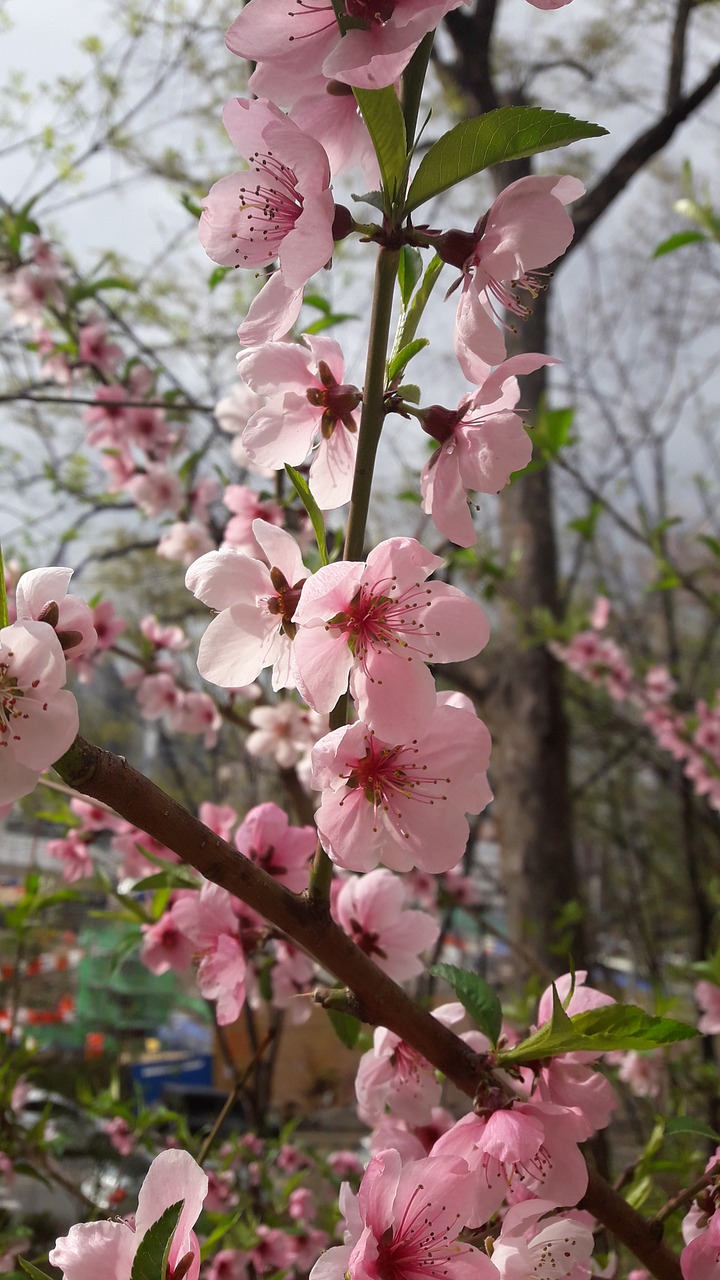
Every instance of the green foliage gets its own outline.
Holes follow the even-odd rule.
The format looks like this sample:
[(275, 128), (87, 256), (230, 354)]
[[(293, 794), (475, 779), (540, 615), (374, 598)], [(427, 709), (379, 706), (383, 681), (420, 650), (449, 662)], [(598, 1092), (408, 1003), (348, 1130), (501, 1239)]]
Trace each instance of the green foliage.
[(397, 202), (403, 193), (407, 171), (407, 143), (404, 116), (394, 88), (390, 86), (377, 90), (353, 89), (354, 93), (377, 155), (384, 191), (391, 206)]
[(608, 131), (592, 123), (577, 120), (571, 116), (542, 108), (508, 106), (460, 123), (450, 130), (430, 148), (423, 158), (411, 183), (406, 204), (406, 212), (411, 212), (425, 202), (490, 166), (558, 148), (583, 139), (601, 136)]
[(408, 245), (404, 245), (401, 251), (398, 268), (398, 281), (403, 307), (406, 310), (415, 287), (422, 276), (423, 262), (420, 251)]
[(49, 1280), (47, 1273), (42, 1271), (32, 1263), (18, 1257), (18, 1262), (23, 1271), (33, 1279), (31, 1280)]
[(134, 1259), (131, 1274), (131, 1280), (165, 1280), (167, 1272), (168, 1258), (173, 1237), (179, 1221), (184, 1201), (180, 1201), (168, 1207), (160, 1217), (149, 1229), (141, 1241)]
[(392, 356), (388, 363), (387, 372), (388, 382), (392, 383), (397, 377), (401, 375), (408, 364), (419, 352), (429, 345), (429, 340), (422, 338), (413, 340)]
[(324, 523), (321, 511), (311, 493), (307, 482), (302, 474), (290, 465), (286, 463), (285, 470), (293, 485), (310, 519), (315, 534), (322, 565), (327, 565), (329, 561)]
[(499, 998), (491, 986), (477, 975), (448, 964), (440, 963), (433, 966), (430, 971), (433, 975), (443, 978), (450, 986), (469, 1014), (495, 1047), (500, 1035), (502, 1023), (502, 1009)]
[(338, 1038), (345, 1047), (352, 1050), (356, 1048), (362, 1031), (362, 1025), (359, 1020), (349, 1014), (332, 1009), (326, 1009), (327, 1014), (334, 1031)]
[(498, 1055), (498, 1063), (502, 1066), (517, 1066), (571, 1052), (585, 1051), (599, 1053), (617, 1050), (648, 1050), (687, 1039), (696, 1038), (699, 1034), (695, 1028), (673, 1020), (649, 1015), (636, 1006), (615, 1004), (594, 1009), (569, 1017), (565, 1012), (555, 987), (553, 985), (553, 1010), (551, 1020), (518, 1045)]

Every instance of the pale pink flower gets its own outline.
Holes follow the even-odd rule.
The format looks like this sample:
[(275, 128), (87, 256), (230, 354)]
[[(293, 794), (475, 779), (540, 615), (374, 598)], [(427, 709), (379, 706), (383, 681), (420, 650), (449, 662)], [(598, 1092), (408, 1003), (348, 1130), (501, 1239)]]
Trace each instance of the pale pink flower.
[(211, 550), (213, 542), (206, 527), (196, 521), (174, 523), (168, 531), (161, 536), (156, 552), (161, 557), (178, 562), (188, 567), (199, 557)]
[(408, 894), (402, 880), (389, 871), (378, 869), (358, 878), (354, 876), (343, 882), (333, 904), (333, 916), (351, 939), (385, 972), (399, 982), (422, 973), (424, 967), (419, 955), (434, 945), (440, 933), (440, 922), (424, 911), (404, 909)]
[(477, 1226), (487, 1222), (501, 1204), (509, 1189), (520, 1185), (523, 1189), (547, 1199), (552, 1205), (574, 1205), (583, 1197), (587, 1184), (587, 1167), (577, 1144), (586, 1136), (584, 1120), (574, 1111), (544, 1102), (521, 1102), (492, 1111), (489, 1115), (466, 1115), (434, 1145), (433, 1155), (462, 1157), (476, 1176), (473, 1181), (477, 1201), (468, 1225)]
[(302, 892), (307, 886), (310, 864), (316, 848), (316, 832), (314, 827), (308, 826), (300, 828), (290, 826), (287, 814), (271, 801), (250, 809), (235, 835), (236, 846), (244, 856), (294, 892)]
[(246, 1255), (237, 1249), (222, 1249), (209, 1262), (205, 1280), (247, 1280), (248, 1272), (248, 1261)]
[(94, 650), (98, 642), (92, 611), (84, 601), (76, 597), (67, 595), (69, 583), (73, 573), (72, 569), (57, 566), (33, 570), (23, 574), (17, 582), (15, 598), (16, 616), (18, 621), (32, 619), (49, 623), (53, 627), (67, 660), (71, 660), (87, 655)]
[(226, 40), (231, 51), (240, 57), (259, 62), (270, 62), (294, 75), (323, 76), (363, 88), (381, 88), (394, 83), (402, 73), (424, 35), (435, 28), (448, 11), (459, 6), (460, 0), (387, 0), (371, 4), (364, 0), (345, 0), (344, 10), (351, 23), (343, 35), (331, 4), (289, 6), (285, 0), (253, 0), (228, 29)]
[(347, 1221), (346, 1244), (326, 1251), (313, 1268), (310, 1280), (341, 1280), (346, 1274), (350, 1280), (368, 1280), (380, 1276), (392, 1276), (397, 1280), (416, 1280), (420, 1275), (431, 1280), (497, 1280), (497, 1271), (485, 1253), (458, 1240), (472, 1210), (473, 1187), (463, 1160), (427, 1158), (403, 1165), (398, 1151), (386, 1150), (373, 1156), (355, 1199), (346, 1187), (340, 1203)]
[(534, 298), (541, 284), (536, 272), (552, 263), (565, 251), (573, 236), (573, 223), (563, 206), (582, 195), (585, 187), (576, 179), (568, 176), (522, 177), (503, 190), (471, 233), (452, 230), (438, 237), (437, 248), (442, 258), (462, 271), (461, 288), (455, 331), (455, 351), (464, 374), (470, 381), (481, 383), (492, 366), (504, 360), (506, 352), (505, 340), (502, 330), (504, 312), (525, 319), (530, 308), (519, 298), (519, 288)]
[(263, 406), (265, 397), (259, 395), (246, 383), (238, 379), (232, 385), (228, 394), (220, 399), (215, 406), (214, 415), (220, 429), (224, 432), (231, 435), (238, 435), (243, 431), (253, 413)]
[(290, 687), (294, 682), (290, 669), (292, 639), (295, 629), (293, 619), (302, 583), (307, 575), (298, 547), (291, 535), (259, 519), (253, 523), (254, 536), (258, 539), (271, 567), (230, 547), (208, 553), (192, 564), (186, 576), (186, 586), (204, 603), (218, 611), (201, 640), (198, 655), (198, 669), (205, 678), (222, 687), (239, 688), (251, 683), (266, 666), (273, 666), (273, 689)]
[(330, 711), (347, 687), (348, 678), (359, 717), (387, 743), (405, 741), (429, 723), (436, 704), (434, 679), (426, 663), (461, 661), (475, 655), (487, 642), (490, 628), (481, 607), (457, 588), (440, 582), (424, 581), (443, 563), (412, 538), (394, 537), (375, 546), (366, 563), (348, 561), (323, 567), (304, 584), (295, 616), (299, 629), (293, 653), (299, 688), (307, 703), (320, 712)]
[(189, 967), (193, 952), (193, 943), (180, 928), (171, 909), (162, 915), (153, 925), (142, 925), (143, 940), (140, 952), (140, 959), (151, 972), (160, 975), (170, 970), (183, 971)]
[(644, 693), (650, 703), (657, 705), (667, 703), (676, 691), (678, 686), (665, 666), (658, 665), (649, 669), (645, 674)]
[[(205, 200), (199, 230), (201, 241), (210, 258), (224, 265), (254, 268), (265, 266), (277, 260), (279, 264), (271, 307), (275, 319), (265, 324), (262, 341), (281, 335), (283, 330), (276, 331), (288, 305), (300, 304), (304, 284), (332, 258), (335, 207), (330, 185), (329, 163), (323, 148), (266, 99), (232, 99), (224, 110), (223, 121), (235, 148), (248, 161), (249, 170), (226, 177), (215, 183)], [(247, 318), (257, 323), (258, 309)], [(240, 341), (251, 341), (246, 334)]]
[(94, 1280), (102, 1275), (103, 1280), (130, 1280), (133, 1263), (139, 1245), (150, 1228), (172, 1204), (183, 1201), (183, 1209), (170, 1247), (168, 1265), (171, 1271), (190, 1254), (192, 1259), (186, 1274), (187, 1280), (198, 1280), (200, 1265), (199, 1244), (192, 1228), (199, 1215), (207, 1189), (207, 1177), (187, 1151), (174, 1150), (161, 1152), (152, 1163), (140, 1190), (134, 1228), (124, 1221), (103, 1221), (72, 1226), (67, 1236), (58, 1239), (48, 1256), (50, 1263), (60, 1269), (64, 1280)]
[(716, 1211), (710, 1219), (707, 1228), (696, 1236), (681, 1252), (680, 1259), (683, 1280), (716, 1280), (720, 1272), (720, 1211)]
[(704, 980), (697, 983), (694, 989), (695, 1000), (703, 1013), (698, 1022), (698, 1030), (704, 1035), (713, 1035), (720, 1034), (720, 987), (710, 981)]
[(433, 873), (446, 871), (459, 862), (469, 837), (466, 813), (479, 813), (493, 798), (486, 777), (491, 743), (486, 726), (471, 712), (443, 703), (441, 694), (427, 728), (411, 740), (402, 743), (381, 741), (362, 721), (330, 733), (318, 742), (312, 752), (313, 786), (324, 793), (316, 819), (321, 843), (335, 863), (350, 870), (369, 871), (380, 862), (394, 870), (406, 871), (416, 866)]
[(182, 692), (171, 675), (165, 671), (143, 677), (136, 690), (136, 694), (141, 716), (148, 720), (156, 720), (168, 715), (176, 709), (179, 704)]
[[(384, 1027), (377, 1027), (374, 1032), (372, 1049), (362, 1055), (356, 1076), (355, 1087), (359, 1116), (371, 1126), (380, 1121), (386, 1107), (397, 1117), (413, 1125), (424, 1125), (430, 1123), (434, 1109), (439, 1105), (442, 1087), (434, 1067), (416, 1050), (395, 1033)], [(455, 1002), (437, 1007), (432, 1014), (446, 1027), (461, 1021), (464, 1016), (463, 1006)]]
[(288, 1214), (295, 1221), (311, 1221), (316, 1216), (317, 1210), (313, 1193), (308, 1187), (298, 1187), (291, 1192), (288, 1201)]
[(346, 1150), (341, 1150), (330, 1153), (327, 1157), (327, 1165), (337, 1177), (353, 1177), (360, 1176), (363, 1171), (362, 1163), (355, 1152)]
[(202, 735), (205, 748), (210, 750), (216, 745), (222, 722), (222, 717), (212, 697), (204, 691), (182, 691), (175, 706), (171, 711), (168, 720), (170, 731), (192, 735)]
[(439, 442), (439, 447), (424, 466), (421, 475), (422, 506), (440, 532), (458, 546), (472, 546), (476, 540), (468, 492), (497, 493), (509, 482), (511, 474), (527, 467), (532, 455), (532, 444), (519, 415), (510, 411), (520, 397), (515, 373), (526, 373), (554, 361), (544, 356), (527, 354), (507, 360), (495, 370), (471, 396), (464, 399), (454, 412), (435, 404), (422, 412), (422, 428)]
[(653, 1098), (658, 1097), (662, 1091), (664, 1058), (662, 1050), (660, 1049), (647, 1053), (642, 1053), (632, 1050), (620, 1054), (621, 1062), (618, 1075), (620, 1080), (627, 1085), (635, 1096)]
[(192, 517), (202, 523), (208, 523), (210, 507), (219, 495), (220, 487), (216, 478), (212, 476), (200, 476), (195, 481), (187, 496)]
[(609, 620), (611, 609), (610, 601), (604, 596), (600, 595), (595, 600), (591, 616), (591, 624), (592, 628), (599, 631), (604, 629), (607, 625)]
[(313, 452), (309, 476), (310, 488), (320, 507), (328, 511), (342, 505), (350, 499), (357, 446), (357, 418), (355, 413), (362, 397), (358, 387), (343, 382), (345, 367), (341, 347), (333, 340), (325, 336), (305, 337), (304, 343), (268, 343), (238, 356), (239, 370), (253, 390), (266, 397), (264, 405), (252, 415), (242, 436), (250, 459), (264, 466), (278, 468), (287, 463), (297, 467)]
[(172, 651), (181, 651), (188, 647), (189, 641), (181, 627), (175, 625), (161, 624), (153, 614), (145, 616), (139, 623), (141, 633), (150, 643), (154, 650), (165, 648)]
[(572, 1219), (544, 1216), (555, 1207), (552, 1202), (542, 1199), (533, 1199), (510, 1206), (503, 1218), (501, 1232), (493, 1244), (492, 1259), (503, 1280), (517, 1280), (521, 1276), (535, 1277), (539, 1280), (588, 1280), (592, 1273), (591, 1258), (594, 1245), (593, 1233), (589, 1228)]
[(133, 1130), (125, 1118), (117, 1116), (105, 1122), (105, 1131), (111, 1144), (120, 1155), (127, 1156), (133, 1151), (135, 1144), (135, 1136)]
[(66, 677), (66, 663), (60, 642), (50, 624), (26, 619), (0, 629), (0, 804), (8, 804), (32, 791), (41, 773), (62, 756), (72, 744), (79, 727), (77, 704), (72, 694), (63, 688)]
[(63, 878), (66, 882), (71, 883), (92, 876), (94, 872), (94, 865), (86, 842), (73, 832), (66, 838), (61, 838), (49, 841), (46, 847), (48, 856), (61, 861)]
[(281, 768), (290, 768), (296, 765), (327, 730), (327, 718), (301, 707), (288, 697), (272, 706), (262, 706), (251, 709), (248, 717), (254, 731), (246, 738), (245, 747), (248, 753), (255, 756), (271, 755)]
[(281, 507), (273, 501), (262, 501), (254, 489), (244, 485), (231, 485), (224, 488), (223, 503), (234, 515), (227, 523), (223, 537), (223, 546), (233, 547), (252, 557), (263, 555), (263, 549), (253, 533), (253, 523), (258, 520), (281, 527), (284, 523), (284, 514)]
[(112, 377), (124, 355), (123, 349), (118, 345), (109, 342), (105, 325), (98, 317), (91, 322), (80, 326), (78, 338), (78, 357), (80, 362), (91, 365), (106, 379)]
[(98, 650), (105, 650), (113, 646), (116, 640), (126, 629), (127, 623), (118, 616), (112, 603), (106, 599), (98, 603), (92, 610), (94, 627), (96, 632)]
[(226, 841), (230, 840), (232, 831), (238, 821), (238, 813), (229, 805), (216, 805), (210, 802), (201, 802), (198, 814), (200, 821), (221, 838)]
[(238, 933), (238, 920), (233, 909), (233, 899), (227, 891), (206, 880), (199, 893), (192, 892), (177, 899), (171, 908), (175, 922), (202, 954), (197, 975), (199, 988), (205, 999), (216, 1000), (216, 1017), (219, 1025), (227, 1025), (237, 1020), (245, 1002), (247, 969), (244, 952)]
[[(315, 980), (315, 966), (309, 958), (288, 943), (278, 940), (274, 947), (275, 962), (271, 970), (272, 1002), (275, 1007), (287, 1010), (292, 1024), (297, 1025), (308, 1020), (311, 1015), (311, 1001), (306, 997)], [(306, 999), (297, 999), (304, 995)]]
[(185, 500), (183, 487), (178, 476), (160, 464), (148, 463), (145, 470), (136, 474), (125, 487), (136, 504), (147, 517), (155, 517), (166, 511), (176, 516), (182, 510)]

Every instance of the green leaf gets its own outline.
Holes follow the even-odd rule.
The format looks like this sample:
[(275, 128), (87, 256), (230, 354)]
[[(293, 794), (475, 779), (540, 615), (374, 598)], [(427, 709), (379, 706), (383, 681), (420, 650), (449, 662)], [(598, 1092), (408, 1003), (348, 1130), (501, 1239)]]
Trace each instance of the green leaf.
[(188, 194), (181, 194), (180, 201), (184, 208), (194, 217), (198, 219), (202, 216), (203, 208)]
[(302, 474), (290, 465), (286, 463), (285, 470), (307, 512), (312, 524), (315, 534), (322, 564), (324, 566), (329, 564), (324, 523), (321, 511), (311, 493), (306, 480)]
[(509, 106), (500, 108), (457, 125), (430, 147), (420, 164), (410, 187), (404, 212), (410, 212), (433, 197), (471, 176), (493, 165), (565, 146), (579, 140), (605, 135), (608, 131), (595, 124), (577, 120), (570, 115), (536, 107)]
[(571, 435), (574, 418), (574, 409), (570, 407), (550, 409), (543, 406), (538, 414), (531, 434), (535, 451), (547, 459), (557, 457), (561, 449), (574, 442)]
[(587, 516), (578, 518), (567, 523), (566, 527), (579, 533), (584, 540), (591, 541), (594, 535), (598, 519), (602, 511), (602, 504), (598, 501), (594, 501), (591, 505)]
[(385, 201), (382, 192), (373, 191), (368, 193), (360, 194), (351, 193), (351, 197), (355, 202), (362, 203), (366, 203), (383, 213), (385, 212)]
[[(712, 553), (716, 557), (720, 558), (720, 540), (710, 535), (700, 534), (698, 538)], [(1, 563), (0, 565), (0, 572), (1, 570)]]
[(477, 975), (448, 964), (440, 963), (431, 967), (430, 972), (446, 981), (477, 1025), (485, 1034), (495, 1048), (500, 1035), (502, 1023), (502, 1008), (498, 997), (492, 987)]
[(550, 1021), (518, 1045), (498, 1056), (499, 1065), (518, 1065), (570, 1052), (585, 1051), (600, 1053), (621, 1049), (645, 1050), (687, 1039), (696, 1038), (699, 1034), (696, 1029), (686, 1024), (648, 1014), (638, 1007), (630, 1005), (610, 1005), (569, 1017), (564, 1011), (553, 987), (553, 1014)]
[(681, 1116), (669, 1120), (665, 1128), (665, 1133), (669, 1135), (678, 1134), (689, 1134), (704, 1137), (715, 1143), (720, 1142), (720, 1135), (708, 1124), (698, 1119), (688, 1116)]
[(30, 1276), (35, 1280), (49, 1280), (47, 1273), (43, 1272), (33, 1264), (27, 1261), (22, 1258), (18, 1257), (17, 1261), (22, 1269)]
[(421, 338), (423, 339), (415, 339), (405, 346), (392, 357), (388, 365), (387, 374), (388, 381), (391, 382), (399, 375), (403, 372), (410, 360), (423, 349), (429, 345), (429, 339)]
[(406, 310), (416, 285), (422, 274), (422, 256), (420, 251), (408, 245), (404, 245), (401, 251), (398, 269), (398, 280), (403, 306)]
[(674, 251), (688, 244), (707, 241), (707, 237), (702, 232), (688, 230), (676, 233), (672, 235), (658, 245), (652, 254), (652, 258), (656, 259)]
[(171, 1243), (185, 1202), (181, 1200), (168, 1207), (142, 1238), (133, 1262), (130, 1280), (165, 1280)]
[(377, 90), (353, 89), (354, 93), (377, 155), (384, 190), (392, 202), (396, 201), (404, 188), (407, 168), (407, 144), (404, 117), (395, 89), (390, 86)]
[(224, 266), (220, 265), (213, 269), (208, 278), (208, 287), (211, 292), (219, 285), (226, 276), (236, 269), (230, 266)]
[(333, 1029), (343, 1045), (349, 1049), (354, 1049), (357, 1045), (362, 1029), (362, 1025), (359, 1020), (348, 1014), (328, 1008), (326, 1011)]

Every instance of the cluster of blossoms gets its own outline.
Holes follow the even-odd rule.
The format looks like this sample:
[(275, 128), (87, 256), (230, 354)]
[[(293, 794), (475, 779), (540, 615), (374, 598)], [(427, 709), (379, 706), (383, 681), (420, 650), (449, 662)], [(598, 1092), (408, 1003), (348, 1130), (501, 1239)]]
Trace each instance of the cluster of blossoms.
[(601, 596), (595, 607), (591, 628), (577, 633), (567, 645), (553, 642), (550, 647), (557, 658), (576, 674), (593, 685), (604, 688), (613, 700), (635, 708), (661, 748), (682, 764), (685, 776), (690, 780), (697, 795), (705, 796), (711, 809), (720, 810), (720, 697), (717, 691), (711, 701), (699, 698), (690, 711), (680, 711), (671, 703), (678, 687), (669, 670), (664, 665), (653, 665), (642, 678), (635, 675), (628, 657), (614, 640), (601, 634), (609, 619), (609, 603)]

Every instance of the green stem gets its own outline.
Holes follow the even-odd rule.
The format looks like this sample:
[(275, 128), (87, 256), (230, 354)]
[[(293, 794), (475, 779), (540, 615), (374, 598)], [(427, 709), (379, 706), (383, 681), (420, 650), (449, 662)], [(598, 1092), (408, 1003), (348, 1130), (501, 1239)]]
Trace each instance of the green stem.
[(348, 560), (359, 560), (363, 558), (365, 535), (376, 455), (385, 415), (384, 401), (386, 365), (394, 289), (399, 263), (399, 250), (381, 247), (377, 258), (362, 412), (359, 433), (358, 449), (343, 559)]
[[(375, 460), (385, 415), (384, 402), (386, 365), (394, 289), (399, 261), (399, 251), (381, 248), (377, 259), (369, 338), (368, 351), (355, 473), (343, 556), (344, 560), (362, 560)], [(332, 861), (318, 842), (309, 880), (308, 896), (310, 903), (327, 912), (333, 872)], [(338, 702), (330, 717), (330, 729), (343, 727), (348, 721), (348, 699), (346, 693)]]
[(5, 581), (4, 567), (1, 543), (0, 546), (0, 628), (6, 627), (9, 623), (9, 617), (6, 586)]

